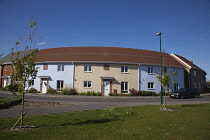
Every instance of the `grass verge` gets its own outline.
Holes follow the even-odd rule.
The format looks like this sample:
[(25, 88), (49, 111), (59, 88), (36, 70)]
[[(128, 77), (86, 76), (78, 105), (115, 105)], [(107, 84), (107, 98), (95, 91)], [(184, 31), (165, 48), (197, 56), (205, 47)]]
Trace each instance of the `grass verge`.
[(21, 103), (21, 98), (8, 98), (0, 97), (0, 109), (6, 109), (10, 107), (18, 104)]
[(11, 127), (17, 120), (17, 118), (10, 118), (0, 119), (0, 139), (11, 139), (27, 139), (64, 140), (68, 139), (95, 140), (115, 140), (152, 139), (171, 139), (169, 140), (186, 139), (192, 140), (201, 139), (206, 140), (210, 138), (210, 104), (195, 104), (191, 105), (171, 105), (166, 107), (174, 109), (174, 111), (159, 111), (160, 106), (158, 105), (141, 106), (117, 108), (97, 110), (86, 111), (66, 113), (46, 115), (29, 116), (25, 117), (25, 122), (27, 122), (27, 125), (34, 125), (37, 127), (29, 131), (23, 132), (5, 132), (4, 129)]

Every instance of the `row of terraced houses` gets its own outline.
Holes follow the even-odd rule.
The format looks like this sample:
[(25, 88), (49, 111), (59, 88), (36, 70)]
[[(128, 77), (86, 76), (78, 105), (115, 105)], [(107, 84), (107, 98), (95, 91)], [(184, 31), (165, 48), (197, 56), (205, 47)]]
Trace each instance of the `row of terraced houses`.
[[(35, 88), (42, 93), (46, 93), (48, 88), (53, 88), (57, 90), (61, 90), (67, 88), (73, 88), (80, 92), (87, 92), (91, 91), (100, 92), (105, 96), (111, 93), (122, 93), (124, 94), (129, 93), (129, 89), (148, 91), (153, 91), (160, 94), (161, 85), (156, 76), (160, 74), (160, 53), (155, 51), (128, 48), (108, 47), (62, 47), (60, 48), (54, 48), (38, 50), (35, 49), (26, 51), (23, 55), (26, 56), (36, 50), (36, 57), (35, 61), (38, 71), (36, 79), (34, 79), (32, 87)], [(177, 74), (174, 80), (174, 83), (171, 83), (170, 88), (171, 92), (180, 88), (196, 88), (203, 90), (206, 83), (206, 72), (185, 58), (180, 55), (163, 53), (163, 63), (164, 65), (163, 70), (172, 73), (176, 70)], [(11, 63), (10, 61), (11, 53), (0, 60), (1, 69), (1, 87), (5, 87), (13, 82), (10, 77), (11, 69)]]

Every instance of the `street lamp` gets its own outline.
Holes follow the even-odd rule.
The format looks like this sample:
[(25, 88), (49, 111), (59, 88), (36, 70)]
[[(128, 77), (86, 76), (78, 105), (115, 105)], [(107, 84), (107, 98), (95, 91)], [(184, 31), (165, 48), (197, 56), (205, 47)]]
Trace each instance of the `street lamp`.
[(156, 36), (160, 36), (160, 67), (161, 71), (160, 69), (161, 82), (161, 86), (160, 99), (161, 104), (163, 104), (163, 94), (162, 91), (163, 93), (162, 80), (162, 74), (163, 76), (162, 71), (162, 64), (163, 66), (162, 59), (162, 54), (161, 41), (161, 34), (163, 33), (160, 32), (156, 34)]

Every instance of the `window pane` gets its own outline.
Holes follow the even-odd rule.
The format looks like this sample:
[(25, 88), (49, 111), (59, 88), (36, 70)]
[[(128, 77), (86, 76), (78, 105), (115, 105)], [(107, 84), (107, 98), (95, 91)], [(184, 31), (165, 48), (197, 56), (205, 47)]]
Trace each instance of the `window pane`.
[(89, 71), (92, 71), (92, 66), (91, 65), (87, 65), (89, 66)]
[(124, 72), (124, 66), (121, 66), (121, 72)]
[(87, 83), (88, 82), (84, 81), (84, 87), (87, 87)]
[(128, 72), (128, 66), (125, 66), (125, 71), (123, 72)]
[(124, 90), (128, 90), (128, 83), (126, 81), (125, 84)]
[(63, 89), (63, 87), (64, 81), (61, 81), (61, 83), (60, 88)]
[(84, 71), (87, 71), (87, 65), (84, 65)]
[(57, 89), (60, 89), (60, 81), (57, 81)]
[(124, 90), (124, 82), (121, 82), (121, 90)]
[(91, 87), (91, 82), (89, 80), (88, 85), (88, 87)]

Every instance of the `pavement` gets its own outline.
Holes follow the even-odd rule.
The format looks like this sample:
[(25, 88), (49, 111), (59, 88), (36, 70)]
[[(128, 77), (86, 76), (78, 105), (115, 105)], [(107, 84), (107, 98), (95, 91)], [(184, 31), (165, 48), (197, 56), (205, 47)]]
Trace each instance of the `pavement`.
[[(117, 107), (129, 106), (150, 105), (160, 105), (160, 97), (158, 96), (140, 96), (136, 97), (132, 96), (131, 97), (127, 96), (107, 96), (78, 96), (58, 95), (42, 94), (29, 93), (25, 94), (25, 101), (29, 101), (50, 102), (54, 102), (65, 103), (68, 105), (62, 106), (53, 106), (39, 107), (27, 108), (25, 109), (26, 113), (26, 116), (35, 115), (39, 115), (50, 114), (59, 113), (70, 112), (79, 111), (90, 110), (101, 109)], [(205, 93), (207, 94), (201, 94), (201, 98), (193, 98), (181, 100), (179, 99), (171, 99), (167, 96), (167, 104), (177, 104), (206, 103), (210, 103), (210, 93)], [(16, 108), (10, 108), (8, 109), (0, 109), (0, 118), (19, 117), (20, 115), (20, 109)], [(6, 91), (0, 91), (0, 97), (17, 97), (17, 95), (14, 95)]]

